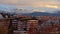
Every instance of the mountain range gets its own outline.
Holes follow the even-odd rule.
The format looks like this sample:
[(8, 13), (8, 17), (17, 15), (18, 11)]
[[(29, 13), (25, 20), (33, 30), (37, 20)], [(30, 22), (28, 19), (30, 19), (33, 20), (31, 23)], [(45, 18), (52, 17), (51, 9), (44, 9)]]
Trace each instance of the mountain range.
[(60, 11), (56, 12), (58, 13), (51, 13), (43, 12), (39, 12), (27, 13), (21, 15), (32, 16), (60, 16)]

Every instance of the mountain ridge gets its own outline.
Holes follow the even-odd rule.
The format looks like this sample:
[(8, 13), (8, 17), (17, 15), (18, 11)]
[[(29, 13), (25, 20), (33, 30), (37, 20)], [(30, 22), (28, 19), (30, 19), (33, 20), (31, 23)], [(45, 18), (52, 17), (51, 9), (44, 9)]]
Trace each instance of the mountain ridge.
[(21, 15), (32, 16), (60, 16), (60, 12), (55, 13), (51, 13), (43, 12), (35, 12), (31, 13), (26, 13)]

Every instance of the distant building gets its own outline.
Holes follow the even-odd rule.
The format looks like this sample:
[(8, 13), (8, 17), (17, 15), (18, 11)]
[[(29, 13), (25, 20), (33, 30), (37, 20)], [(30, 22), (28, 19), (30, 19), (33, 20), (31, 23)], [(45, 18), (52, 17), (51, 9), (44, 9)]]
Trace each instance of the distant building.
[(30, 30), (29, 31), (28, 30), (29, 34), (37, 34), (38, 32), (37, 33), (38, 24), (38, 20), (29, 20), (27, 21), (28, 25), (28, 28), (26, 28)]

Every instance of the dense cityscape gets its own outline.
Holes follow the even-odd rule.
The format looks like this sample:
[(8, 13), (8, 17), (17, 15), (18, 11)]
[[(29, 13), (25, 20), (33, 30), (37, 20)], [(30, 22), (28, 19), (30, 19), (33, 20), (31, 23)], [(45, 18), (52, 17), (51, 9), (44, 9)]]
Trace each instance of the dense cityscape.
[(60, 34), (60, 0), (0, 0), (0, 34)]
[(20, 15), (16, 15), (14, 16), (10, 16), (10, 18), (6, 18), (0, 19), (0, 34), (60, 34), (60, 17), (56, 16), (26, 16)]

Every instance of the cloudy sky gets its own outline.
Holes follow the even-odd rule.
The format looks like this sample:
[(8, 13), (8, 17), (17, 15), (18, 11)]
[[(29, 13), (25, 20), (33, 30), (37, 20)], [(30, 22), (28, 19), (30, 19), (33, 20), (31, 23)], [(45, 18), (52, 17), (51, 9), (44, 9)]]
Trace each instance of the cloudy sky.
[[(0, 0), (0, 5), (4, 5), (6, 8), (6, 6), (10, 6), (23, 7), (31, 7), (36, 8), (40, 8), (40, 10), (48, 10), (50, 10), (48, 9), (53, 10), (51, 9), (56, 10), (60, 9), (60, 0)], [(41, 9), (41, 8), (42, 8), (43, 9)], [(36, 9), (35, 8), (35, 10), (36, 10)]]

